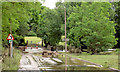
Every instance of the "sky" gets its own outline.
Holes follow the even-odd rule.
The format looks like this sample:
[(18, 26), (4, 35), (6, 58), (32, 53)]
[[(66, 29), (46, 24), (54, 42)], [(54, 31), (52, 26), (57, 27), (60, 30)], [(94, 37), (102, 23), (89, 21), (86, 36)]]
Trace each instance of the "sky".
[[(45, 0), (45, 3), (43, 3), (43, 6), (49, 7), (51, 9), (55, 8), (55, 3), (59, 0)], [(42, 1), (40, 0), (39, 0), (40, 2)]]

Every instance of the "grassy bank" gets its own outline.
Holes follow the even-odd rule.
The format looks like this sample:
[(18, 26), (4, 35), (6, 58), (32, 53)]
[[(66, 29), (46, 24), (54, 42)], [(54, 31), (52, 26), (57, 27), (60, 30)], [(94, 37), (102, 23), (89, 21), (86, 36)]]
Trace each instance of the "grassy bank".
[(2, 65), (2, 69), (5, 70), (18, 70), (19, 68), (20, 61), (21, 57), (21, 51), (16, 49), (14, 49), (13, 52), (13, 58), (8, 57), (8, 56), (4, 58)]
[(118, 69), (118, 55), (90, 55), (86, 53), (80, 54), (71, 53), (67, 53), (68, 55), (73, 57), (78, 58), (92, 62), (98, 64), (103, 65), (105, 67), (110, 67)]

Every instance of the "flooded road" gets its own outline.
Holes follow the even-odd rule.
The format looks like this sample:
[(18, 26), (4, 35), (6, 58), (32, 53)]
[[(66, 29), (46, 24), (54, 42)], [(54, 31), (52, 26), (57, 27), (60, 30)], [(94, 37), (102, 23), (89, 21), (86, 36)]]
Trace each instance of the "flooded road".
[[(39, 59), (38, 60), (42, 63), (44, 63), (41, 65), (44, 65), (44, 69), (47, 70), (65, 70), (65, 66), (66, 68), (65, 63), (65, 56), (63, 55), (61, 55), (55, 58), (59, 60), (60, 61), (56, 61), (52, 58), (46, 58), (39, 56), (33, 56)], [(93, 64), (86, 62), (81, 61), (77, 59), (75, 59), (71, 57), (67, 57), (67, 70), (106, 70), (101, 67), (99, 67)], [(45, 60), (44, 59), (48, 61), (42, 61), (40, 60)], [(109, 71), (107, 72), (111, 72), (113, 71)], [(63, 62), (58, 62), (61, 61)], [(39, 68), (41, 68), (40, 66)]]
[[(111, 71), (107, 69), (104, 69), (104, 68), (94, 64), (92, 64), (88, 62), (83, 61), (69, 56), (67, 56), (67, 65), (65, 65), (65, 55), (61, 54), (60, 54), (56, 57), (52, 58), (54, 57), (49, 58), (51, 57), (42, 57), (42, 53), (40, 52), (41, 53), (37, 52), (40, 50), (30, 49), (32, 50), (28, 49), (30, 50), (25, 50), (30, 52), (26, 53), (24, 53), (20, 61), (20, 66), (19, 70), (38, 70), (42, 72), (46, 72), (49, 71), (53, 72), (53, 70), (57, 70), (57, 72), (59, 72), (58, 70), (62, 71), (65, 70), (66, 66), (68, 71), (69, 69), (69, 71), (66, 72), (73, 71), (71, 72), (76, 71), (74, 72), (78, 71), (79, 72), (79, 70), (90, 70), (89, 72), (92, 70), (108, 70), (104, 72), (113, 72), (115, 71)], [(43, 49), (38, 48), (41, 50)]]

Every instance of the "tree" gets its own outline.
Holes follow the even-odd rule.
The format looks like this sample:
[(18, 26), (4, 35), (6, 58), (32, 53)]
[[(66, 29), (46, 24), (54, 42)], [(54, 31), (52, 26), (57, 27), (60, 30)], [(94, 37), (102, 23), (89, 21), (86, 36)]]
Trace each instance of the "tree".
[(117, 23), (116, 28), (116, 38), (118, 38), (118, 44), (115, 46), (118, 48), (120, 48), (120, 19), (119, 21), (120, 17), (120, 2), (117, 2), (113, 4), (115, 7), (115, 13), (116, 13), (114, 17), (114, 21)]
[[(8, 43), (8, 41), (6, 39), (9, 33), (10, 33), (10, 28), (11, 30), (11, 31), (13, 34), (13, 36), (16, 36), (16, 32), (15, 32), (19, 27), (19, 20), (20, 22), (24, 20), (24, 21), (27, 20), (28, 15), (24, 14), (23, 10), (24, 11), (25, 11), (23, 7), (24, 3), (21, 3), (17, 2), (19, 3), (11, 2), (3, 2), (2, 5), (2, 37), (3, 45), (7, 45)], [(22, 16), (24, 15), (27, 17)], [(17, 42), (16, 40), (15, 42)]]
[[(81, 6), (81, 2), (68, 2), (60, 3), (62, 2), (57, 2), (56, 5), (56, 10), (57, 10), (60, 17), (62, 21), (61, 25), (61, 29), (62, 35), (66, 34), (63, 32), (65, 32), (64, 28), (65, 30), (65, 22), (64, 24), (65, 20), (64, 17), (65, 19), (64, 12), (64, 6), (66, 9), (66, 18), (68, 18), (71, 14), (72, 13), (76, 11), (74, 10), (73, 9), (77, 6)], [(68, 36), (69, 31), (70, 33), (70, 27), (69, 26), (70, 24), (68, 19), (65, 21), (67, 21), (66, 26), (67, 34), (67, 38)], [(74, 43), (71, 45), (77, 46), (77, 40), (76, 42), (73, 38), (71, 41), (67, 42), (70, 46), (70, 43)], [(72, 38), (74, 35), (71, 36), (71, 37)], [(71, 42), (72, 41), (74, 42)]]
[[(30, 10), (34, 8), (37, 9), (41, 6), (41, 3), (37, 2), (39, 3), (29, 2), (3, 2), (2, 5), (2, 42), (4, 47), (7, 46), (8, 46), (8, 41), (6, 39), (11, 30), (12, 33), (15, 38), (14, 43), (14, 45), (19, 45), (19, 42), (21, 45), (21, 41), (19, 40), (23, 39), (24, 40), (23, 36), (27, 35), (29, 28), (28, 22), (31, 18), (32, 16), (32, 12)], [(37, 6), (34, 5), (36, 4)]]
[[(74, 9), (74, 12), (72, 13), (68, 19), (70, 22), (69, 26), (70, 28), (69, 39), (71, 39), (71, 41), (74, 45), (74, 43), (78, 45), (76, 46), (80, 46), (80, 42), (84, 42), (82, 43), (85, 44), (92, 52), (92, 54), (97, 53), (97, 51), (103, 51), (109, 48), (115, 47), (113, 46), (117, 44), (116, 40), (118, 39), (116, 39), (114, 34), (116, 33), (115, 28), (115, 24), (114, 22), (109, 20), (110, 16), (109, 9), (110, 11), (111, 5), (110, 3), (82, 3), (81, 6), (82, 7), (78, 6), (77, 5)], [(72, 41), (73, 40), (75, 41)]]
[(38, 2), (36, 2), (32, 5), (34, 6), (29, 10), (31, 14), (31, 17), (28, 23), (30, 28), (29, 31), (32, 31), (36, 33), (39, 23), (40, 25), (41, 19), (41, 13), (44, 8), (44, 6), (41, 6), (42, 4)]
[(49, 44), (49, 45), (56, 46), (54, 45), (58, 44), (59, 40), (60, 42), (61, 36), (61, 20), (59, 16), (58, 15), (57, 11), (55, 10), (50, 9), (46, 8), (45, 8), (42, 14), (41, 14), (43, 19), (42, 18), (43, 22), (42, 20), (42, 24), (39, 25), (39, 29), (37, 31), (37, 35), (42, 38), (46, 46)]

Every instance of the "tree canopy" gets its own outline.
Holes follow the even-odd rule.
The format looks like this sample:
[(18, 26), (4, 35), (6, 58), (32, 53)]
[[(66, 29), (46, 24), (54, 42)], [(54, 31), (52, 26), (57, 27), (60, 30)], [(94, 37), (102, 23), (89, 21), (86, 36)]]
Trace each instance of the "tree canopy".
[(69, 38), (71, 39), (71, 43), (73, 43), (73, 46), (75, 42), (78, 47), (80, 46), (80, 42), (83, 42), (84, 46), (85, 44), (86, 46), (94, 51), (104, 51), (102, 50), (110, 48), (115, 47), (113, 46), (117, 44), (117, 42), (115, 36), (116, 31), (115, 30), (115, 26), (116, 24), (112, 21), (110, 21), (109, 16), (110, 18), (110, 13), (109, 13), (111, 6), (111, 4), (109, 3), (83, 3), (82, 2), (81, 7), (77, 6), (74, 8), (75, 12), (71, 13), (71, 14), (68, 19), (70, 24), (69, 25), (70, 29)]
[[(3, 2), (2, 5), (2, 39), (3, 45), (7, 45), (6, 46), (8, 45), (8, 41), (6, 39), (9, 33), (12, 33), (15, 38), (14, 43), (14, 45), (19, 45), (19, 42), (21, 45), (21, 39), (24, 39), (23, 36), (27, 35), (29, 29), (29, 25), (28, 23), (30, 20), (32, 16), (31, 12), (31, 8), (32, 10), (33, 8), (38, 10), (38, 6), (40, 9), (41, 4), (39, 2), (35, 3), (31, 2)], [(36, 7), (35, 5), (36, 3)]]
[(42, 14), (41, 14), (43, 18), (42, 20), (43, 20), (41, 24), (39, 25), (39, 29), (37, 31), (38, 36), (42, 38), (44, 41), (44, 42), (46, 45), (49, 44), (54, 46), (54, 45), (58, 44), (59, 40), (60, 42), (61, 36), (61, 19), (58, 15), (57, 11), (56, 10), (52, 10), (47, 8), (45, 8)]
[[(47, 8), (49, 7), (41, 6), (43, 5), (39, 2), (3, 2), (2, 5), (2, 38), (3, 46), (7, 46), (8, 45), (8, 41), (6, 39), (8, 34), (11, 33), (12, 33), (15, 38), (14, 43), (16, 45), (22, 45), (22, 42), (24, 45), (24, 36), (28, 35), (31, 36), (31, 35), (41, 37), (46, 46), (49, 44), (49, 45), (56, 46), (61, 40), (61, 36), (64, 36), (64, 24), (65, 16), (64, 18), (65, 11), (64, 11), (66, 7), (67, 28), (67, 38), (69, 38), (68, 46), (69, 45), (70, 45), (78, 47), (85, 46), (89, 49), (94, 53), (95, 53), (98, 51), (104, 51), (109, 48), (113, 48), (117, 43), (117, 39), (119, 45), (119, 28), (120, 30), (119, 23), (119, 5), (116, 5), (120, 3), (115, 3), (115, 11), (113, 8), (113, 3), (103, 2), (92, 2), (94, 3), (88, 2), (63, 2), (65, 3), (57, 2), (56, 4), (56, 8), (52, 9)], [(118, 40), (117, 38), (118, 36)]]

